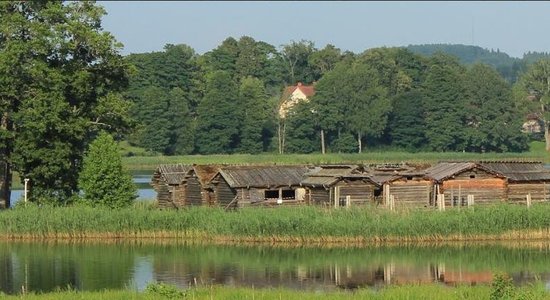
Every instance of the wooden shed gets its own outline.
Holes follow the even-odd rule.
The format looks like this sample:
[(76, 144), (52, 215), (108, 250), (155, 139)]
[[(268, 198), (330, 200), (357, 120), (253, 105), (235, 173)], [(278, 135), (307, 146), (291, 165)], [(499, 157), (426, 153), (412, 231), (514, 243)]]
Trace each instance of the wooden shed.
[(308, 204), (325, 206), (326, 207), (345, 207), (375, 203), (375, 193), (379, 186), (366, 174), (362, 172), (359, 166), (353, 165), (325, 165), (317, 168), (307, 174), (305, 179), (300, 184), (306, 188), (306, 200)]
[(434, 193), (432, 201), (435, 204), (436, 193), (445, 195), (445, 206), (468, 206), (468, 195), (472, 195), (475, 205), (495, 203), (505, 201), (507, 197), (507, 185), (505, 176), (493, 171), (478, 163), (472, 162), (442, 162), (425, 170), (427, 177), (434, 181)]
[(550, 201), (550, 170), (544, 168), (543, 162), (480, 162), (484, 167), (507, 178), (507, 199), (511, 202), (526, 202), (527, 197), (530, 197), (531, 201), (536, 202)]
[[(381, 199), (380, 203), (388, 207), (402, 208), (425, 207), (433, 206), (433, 180), (426, 176), (424, 172), (412, 171), (407, 171), (405, 172), (397, 172), (392, 174), (378, 173), (373, 174), (371, 178), (381, 187)], [(390, 204), (392, 200), (394, 204)]]
[(224, 207), (239, 207), (255, 205), (300, 204), (304, 204), (305, 189), (299, 185), (304, 175), (309, 169), (305, 166), (229, 166), (220, 168), (219, 172), (214, 177), (210, 183), (213, 191), (212, 196), (217, 204)]
[(182, 184), (186, 186), (185, 195), (185, 205), (199, 205), (212, 206), (217, 205), (213, 196), (213, 190), (210, 182), (218, 173), (220, 169), (220, 165), (194, 165), (192, 169), (188, 173)]
[(186, 190), (186, 185), (183, 184), (188, 173), (192, 170), (192, 166), (180, 164), (165, 164), (157, 167), (152, 177), (151, 184), (157, 195), (157, 200), (159, 208), (177, 208), (185, 206)]

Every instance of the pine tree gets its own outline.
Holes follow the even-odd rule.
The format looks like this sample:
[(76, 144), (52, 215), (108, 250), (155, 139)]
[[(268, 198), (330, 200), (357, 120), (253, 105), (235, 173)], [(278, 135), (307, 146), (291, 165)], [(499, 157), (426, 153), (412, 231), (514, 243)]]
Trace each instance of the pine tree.
[(136, 186), (133, 184), (131, 175), (123, 169), (122, 160), (118, 151), (118, 147), (112, 136), (102, 131), (97, 138), (91, 143), (83, 161), (83, 168), (79, 177), (79, 187), (83, 192), (83, 201), (94, 206), (106, 206), (112, 208), (118, 208), (131, 205), (134, 200), (137, 196)]

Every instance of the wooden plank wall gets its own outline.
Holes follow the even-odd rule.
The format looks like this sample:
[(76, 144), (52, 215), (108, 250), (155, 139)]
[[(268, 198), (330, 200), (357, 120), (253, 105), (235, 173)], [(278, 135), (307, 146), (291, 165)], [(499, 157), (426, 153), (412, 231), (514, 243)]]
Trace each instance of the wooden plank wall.
[(374, 203), (374, 190), (375, 186), (370, 183), (364, 182), (360, 180), (347, 181), (343, 180), (334, 185), (339, 189), (339, 195), (340, 199), (342, 199), (349, 195), (352, 206), (360, 205), (364, 205), (370, 203)]
[(186, 204), (186, 185), (187, 184), (183, 183), (181, 185), (173, 186), (168, 186), (172, 195), (172, 201), (174, 206), (180, 208), (185, 206)]
[[(222, 179), (220, 175), (217, 175), (217, 177), (218, 183), (217, 183), (214, 191), (215, 195), (216, 203), (222, 207), (226, 207), (234, 198), (237, 194), (237, 192), (230, 188), (230, 186)], [(236, 206), (236, 203), (233, 204)]]
[(323, 187), (319, 187), (317, 188), (308, 188), (308, 193), (310, 198), (309, 201), (311, 205), (329, 206), (331, 205), (330, 192), (324, 188)]
[(391, 182), (389, 186), (390, 190), (390, 195), (394, 196), (396, 208), (397, 207), (401, 206), (406, 207), (422, 207), (429, 206), (429, 201), (433, 188), (432, 182), (427, 180), (412, 180), (402, 179)]
[(197, 206), (204, 205), (203, 201), (202, 192), (202, 188), (199, 181), (197, 177), (193, 176), (189, 178), (188, 178), (187, 182), (186, 199), (186, 205)]
[(461, 197), (465, 203), (468, 195), (474, 195), (474, 205), (491, 204), (501, 202), (506, 200), (507, 189), (505, 180), (499, 178), (483, 179), (479, 179), (458, 180), (452, 180), (444, 181), (442, 185), (442, 191), (445, 195), (445, 206), (453, 206), (453, 198), (457, 197), (460, 203)]
[(508, 183), (508, 201), (513, 202), (526, 202), (526, 197), (529, 193), (531, 196), (531, 200), (536, 202), (549, 201), (550, 199), (550, 183)]
[(174, 208), (174, 205), (172, 201), (172, 195), (167, 184), (158, 184), (155, 189), (157, 193), (157, 198), (158, 206), (161, 208)]

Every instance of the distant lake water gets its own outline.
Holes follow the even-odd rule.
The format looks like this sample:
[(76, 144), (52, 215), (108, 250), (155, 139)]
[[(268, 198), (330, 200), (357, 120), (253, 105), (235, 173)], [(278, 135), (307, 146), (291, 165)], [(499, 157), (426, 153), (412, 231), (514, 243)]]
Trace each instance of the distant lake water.
[[(136, 171), (132, 171), (132, 177), (134, 183), (138, 189), (138, 196), (137, 200), (152, 200), (156, 199), (156, 192), (151, 188), (150, 182), (152, 177), (153, 171), (149, 170), (138, 170)], [(24, 193), (23, 189), (15, 189), (11, 191), (11, 204), (12, 206), (19, 201), (23, 201)]]
[(549, 244), (529, 245), (516, 244), (512, 245), (486, 244), (435, 246), (394, 246), (359, 248), (330, 248), (250, 246), (231, 246), (130, 243), (18, 242), (0, 242), (0, 292), (17, 295), (23, 289), (30, 292), (47, 292), (69, 287), (77, 290), (94, 291), (105, 289), (131, 289), (141, 291), (151, 282), (160, 282), (175, 285), (182, 289), (199, 286), (221, 285), (235, 287), (264, 288), (284, 288), (322, 292), (332, 290), (352, 290), (358, 288), (377, 289), (390, 285), (438, 283), (449, 286), (460, 284), (491, 284), (494, 272), (503, 272), (509, 274), (516, 285), (530, 284), (541, 280), (547, 287), (550, 282)]

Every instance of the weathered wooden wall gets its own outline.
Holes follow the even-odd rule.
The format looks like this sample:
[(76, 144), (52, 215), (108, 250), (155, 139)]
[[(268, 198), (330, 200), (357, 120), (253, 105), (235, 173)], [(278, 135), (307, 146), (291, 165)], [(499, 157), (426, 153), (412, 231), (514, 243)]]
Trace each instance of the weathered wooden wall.
[(312, 205), (329, 206), (331, 205), (330, 192), (330, 191), (322, 187), (317, 187), (315, 188), (309, 188), (307, 189), (308, 199), (309, 204)]
[(441, 190), (445, 195), (445, 202), (446, 206), (454, 206), (454, 204), (461, 204), (466, 205), (467, 195), (474, 195), (474, 205), (479, 205), (497, 203), (506, 200), (507, 194), (507, 187), (506, 180), (495, 176), (482, 170), (476, 169), (458, 174), (453, 178), (444, 181), (441, 186)]
[(186, 186), (187, 186), (185, 204), (188, 205), (193, 206), (206, 205), (203, 198), (202, 193), (202, 189), (201, 185), (196, 176), (192, 176), (187, 179)]
[(526, 202), (526, 198), (529, 193), (531, 196), (531, 201), (535, 201), (539, 202), (544, 201), (550, 201), (550, 183), (514, 183), (510, 182), (508, 185), (508, 201), (513, 202)]
[[(223, 178), (219, 175), (212, 181), (215, 182), (214, 194), (215, 196), (216, 202), (220, 207), (225, 207), (231, 203), (237, 194), (237, 192), (232, 189)], [(238, 202), (234, 201), (231, 207), (236, 207)]]
[(407, 180), (405, 177), (394, 181), (386, 185), (389, 189), (389, 195), (393, 195), (396, 207), (422, 207), (429, 206), (432, 195), (433, 188), (433, 184), (431, 181), (422, 179), (415, 179)]
[(350, 196), (350, 201), (352, 206), (363, 205), (370, 203), (374, 203), (374, 191), (375, 187), (372, 183), (365, 182), (362, 180), (341, 180), (334, 186), (333, 191), (333, 195), (337, 195), (339, 202), (339, 206), (346, 206), (344, 205), (340, 205), (341, 200), (345, 202), (346, 196)]

